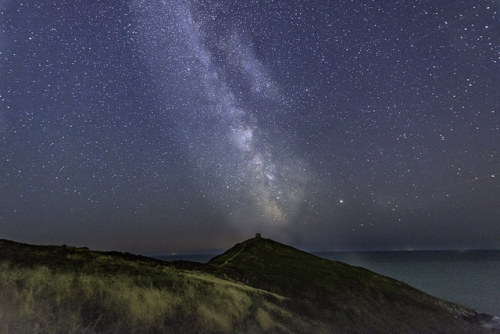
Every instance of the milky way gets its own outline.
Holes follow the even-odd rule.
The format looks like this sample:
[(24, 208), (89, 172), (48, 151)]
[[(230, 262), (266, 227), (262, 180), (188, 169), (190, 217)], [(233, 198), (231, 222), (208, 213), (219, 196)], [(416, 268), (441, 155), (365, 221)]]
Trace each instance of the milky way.
[(500, 248), (500, 93), (500, 22), (498, 1), (411, 2), (291, 1), (96, 1), (12, 1), (0, 1), (0, 237), (29, 242), (83, 245), (95, 248), (153, 252), (178, 249), (226, 247), (257, 232), (308, 249)]
[[(243, 37), (236, 27), (219, 28), (214, 17), (203, 20), (194, 16), (191, 7), (186, 2), (173, 2), (152, 6), (147, 2), (138, 2), (136, 6), (136, 14), (139, 18), (141, 48), (145, 49), (145, 59), (154, 71), (160, 67), (162, 72), (181, 69), (187, 76), (182, 79), (195, 81), (187, 88), (193, 96), (204, 101), (201, 105), (194, 106), (184, 115), (178, 116), (181, 122), (188, 123), (201, 119), (199, 128), (190, 128), (183, 144), (191, 148), (193, 160), (204, 161), (198, 167), (208, 171), (225, 185), (224, 200), (231, 202), (230, 219), (234, 224), (285, 223), (291, 219), (303, 197), (305, 179), (303, 162), (286, 154), (278, 158), (272, 140), (260, 127), (257, 115), (263, 111), (255, 111), (259, 106), (252, 104), (253, 100), (270, 100), (274, 104), (273, 108), (284, 108), (278, 87), (254, 53), (252, 43)], [(171, 90), (161, 84), (169, 75), (158, 75), (154, 72), (166, 104), (171, 103)], [(177, 69), (172, 68), (170, 56), (180, 60)], [(242, 97), (246, 91), (252, 94), (250, 100)], [(243, 201), (232, 199), (241, 195), (245, 197)], [(158, 44), (170, 46), (162, 50), (158, 48)], [(164, 33), (174, 30), (174, 36)], [(233, 85), (234, 81), (239, 81), (240, 85)], [(194, 86), (200, 91), (192, 92)], [(212, 51), (207, 45), (214, 46)], [(210, 145), (202, 145), (208, 141)]]

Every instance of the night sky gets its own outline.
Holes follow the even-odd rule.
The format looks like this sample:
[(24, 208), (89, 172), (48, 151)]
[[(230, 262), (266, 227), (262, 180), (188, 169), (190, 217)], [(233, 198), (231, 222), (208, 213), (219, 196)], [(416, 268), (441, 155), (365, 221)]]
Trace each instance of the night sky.
[(494, 1), (315, 1), (303, 0), (251, 1), (111, 1), (37, 1), (0, 0), (0, 237), (28, 243), (77, 245), (93, 248), (145, 252), (228, 247), (261, 231), (264, 236), (310, 250), (478, 248), (500, 248), (500, 2)]

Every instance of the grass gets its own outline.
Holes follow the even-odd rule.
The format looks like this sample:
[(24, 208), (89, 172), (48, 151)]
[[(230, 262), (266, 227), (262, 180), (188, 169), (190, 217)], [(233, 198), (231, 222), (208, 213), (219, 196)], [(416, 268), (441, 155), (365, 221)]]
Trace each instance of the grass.
[(413, 333), (417, 332), (432, 333), (438, 332), (453, 333), (479, 333), (483, 330), (474, 324), (480, 315), (470, 309), (441, 300), (417, 290), (402, 282), (372, 272), (366, 269), (324, 259), (268, 239), (254, 238), (238, 244), (228, 251), (216, 257), (209, 262), (207, 269), (217, 275), (224, 275), (262, 289), (287, 297), (285, 303), (287, 309), (327, 325), (328, 329), (333, 329), (339, 332), (375, 332), (380, 333), (393, 332), (396, 327), (398, 333)]
[(169, 290), (155, 288), (152, 284), (148, 285), (122, 275), (103, 276), (98, 274), (60, 272), (54, 271), (45, 266), (30, 268), (18, 268), (8, 267), (4, 264), (0, 273), (1, 287), (1, 305), (0, 322), (5, 326), (2, 331), (10, 333), (22, 333), (31, 331), (53, 333), (57, 332), (78, 333), (92, 332), (96, 330), (106, 332), (121, 332), (133, 329), (139, 332), (144, 328), (162, 329), (162, 319), (174, 315), (175, 307), (179, 304), (177, 296)]
[(286, 323), (296, 323), (298, 328), (307, 328), (312, 323), (282, 309), (283, 297), (230, 280), (220, 278), (210, 274), (192, 270), (178, 269), (168, 263), (140, 258), (129, 259), (119, 254), (114, 255), (67, 247), (63, 249), (56, 248), (54, 253), (48, 249), (16, 244), (9, 245), (17, 248), (16, 259), (25, 258), (22, 262), (7, 260), (5, 242), (0, 249), (3, 258), (0, 267), (0, 333), (159, 333), (182, 332), (215, 332), (230, 333), (236, 329), (245, 332), (286, 332)]
[(431, 297), (402, 283), (366, 270), (322, 259), (270, 240), (252, 239), (238, 245), (205, 265), (185, 262), (170, 263), (130, 254), (111, 252), (94, 252), (87, 249), (62, 246), (34, 246), (0, 240), (0, 333), (232, 333), (236, 332), (253, 333), (384, 333), (388, 332), (407, 333), (480, 333), (486, 331), (470, 321), (475, 314), (472, 310)]

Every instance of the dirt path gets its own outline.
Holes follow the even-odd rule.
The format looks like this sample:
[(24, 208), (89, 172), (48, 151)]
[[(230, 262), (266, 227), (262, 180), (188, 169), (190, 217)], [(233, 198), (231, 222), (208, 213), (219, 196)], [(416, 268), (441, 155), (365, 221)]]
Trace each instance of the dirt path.
[(233, 259), (241, 253), (246, 247), (242, 247), (238, 252), (224, 262), (222, 265), (226, 265), (227, 264)]

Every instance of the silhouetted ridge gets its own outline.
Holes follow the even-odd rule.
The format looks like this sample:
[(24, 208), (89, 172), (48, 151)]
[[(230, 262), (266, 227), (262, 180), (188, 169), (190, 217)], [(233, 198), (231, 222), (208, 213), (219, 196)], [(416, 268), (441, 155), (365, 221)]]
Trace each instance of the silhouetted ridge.
[(411, 332), (417, 327), (424, 332), (434, 332), (443, 325), (443, 321), (453, 325), (456, 331), (472, 333), (466, 326), (467, 322), (477, 322), (480, 316), (474, 311), (439, 299), (424, 293), (404, 283), (388, 277), (374, 273), (363, 268), (325, 259), (277, 242), (269, 239), (261, 238), (254, 238), (238, 244), (224, 253), (212, 259), (208, 264), (212, 271), (256, 287), (288, 297), (289, 308), (313, 318), (332, 324), (337, 328), (356, 328), (361, 332), (372, 330), (383, 332), (383, 328), (398, 328), (397, 333)]
[(153, 333), (176, 332), (229, 333), (233, 332), (314, 333), (488, 333), (478, 324), (490, 321), (492, 316), (479, 314), (470, 309), (432, 297), (403, 283), (358, 267), (324, 259), (269, 239), (255, 238), (238, 244), (205, 264), (190, 262), (165, 262), (131, 254), (114, 252), (98, 252), (87, 249), (64, 246), (38, 246), (0, 240), (0, 333), (87, 333), (90, 327), (94, 333)]

